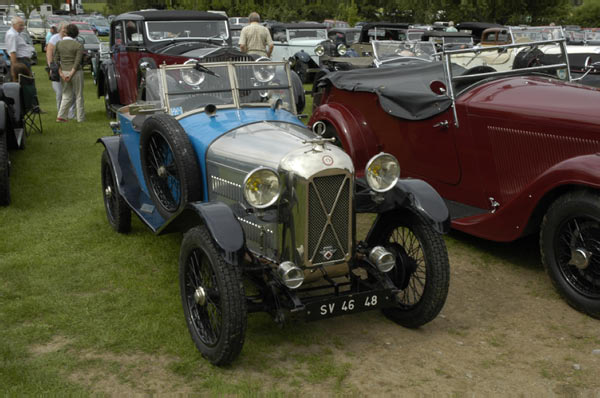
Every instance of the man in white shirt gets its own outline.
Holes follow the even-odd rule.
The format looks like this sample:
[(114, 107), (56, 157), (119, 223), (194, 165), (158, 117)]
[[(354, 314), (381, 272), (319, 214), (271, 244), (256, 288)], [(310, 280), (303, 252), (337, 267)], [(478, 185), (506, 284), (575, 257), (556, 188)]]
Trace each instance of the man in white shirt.
[[(49, 68), (53, 59), (56, 45), (59, 41), (63, 39), (66, 34), (67, 22), (61, 22), (58, 27), (58, 33), (54, 34), (47, 43), (46, 53), (47, 64)], [(52, 81), (52, 87), (55, 92), (56, 98), (57, 110), (59, 110), (62, 99), (62, 85), (60, 80), (58, 81)], [(75, 119), (75, 102), (68, 111), (68, 119)]]
[(7, 32), (5, 37), (6, 49), (10, 57), (11, 63), (11, 73), (13, 81), (17, 81), (18, 76), (16, 76), (13, 66), (17, 63), (25, 64), (31, 70), (31, 56), (34, 50), (33, 46), (28, 44), (20, 33), (25, 29), (25, 23), (23, 19), (15, 15), (12, 20), (12, 27)]

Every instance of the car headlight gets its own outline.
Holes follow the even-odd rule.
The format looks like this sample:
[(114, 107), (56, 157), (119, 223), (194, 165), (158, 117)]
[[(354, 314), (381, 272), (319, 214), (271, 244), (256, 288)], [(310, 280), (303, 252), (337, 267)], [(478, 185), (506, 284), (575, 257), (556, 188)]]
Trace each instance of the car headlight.
[(398, 162), (394, 156), (386, 153), (380, 153), (372, 158), (367, 164), (365, 171), (367, 182), (370, 188), (377, 192), (385, 192), (393, 188), (398, 180), (400, 175), (400, 167)]
[[(199, 71), (193, 68), (188, 69), (182, 69), (181, 74), (183, 81), (187, 84), (191, 86), (197, 86), (201, 84), (205, 79), (205, 73)], [(188, 60), (184, 62), (184, 65), (187, 65), (191, 63), (196, 63), (199, 61), (193, 60)]]
[[(271, 81), (275, 76), (276, 70), (275, 66), (271, 65), (264, 65), (266, 64), (260, 65), (253, 66), (253, 73), (256, 80), (262, 83), (267, 83)], [(270, 59), (266, 57), (261, 57), (256, 60), (257, 64), (258, 63), (266, 61), (270, 61)]]
[(314, 50), (315, 54), (320, 57), (321, 55), (322, 57), (325, 53), (325, 50), (323, 45), (320, 44), (316, 46)]
[(337, 51), (339, 55), (344, 56), (347, 52), (347, 47), (342, 43), (337, 46)]
[(253, 207), (260, 209), (266, 208), (272, 205), (279, 199), (280, 192), (279, 175), (274, 171), (267, 168), (257, 168), (250, 172), (246, 177), (244, 181), (244, 197), (249, 204)]

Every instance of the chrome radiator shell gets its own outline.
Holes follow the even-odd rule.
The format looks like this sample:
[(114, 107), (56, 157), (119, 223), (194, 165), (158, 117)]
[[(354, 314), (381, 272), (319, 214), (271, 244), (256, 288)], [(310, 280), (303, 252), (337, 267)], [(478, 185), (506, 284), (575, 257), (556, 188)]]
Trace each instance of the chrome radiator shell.
[[(302, 267), (312, 267), (349, 261), (352, 249), (352, 234), (354, 171), (351, 158), (339, 148), (331, 144), (319, 145), (305, 142), (317, 138), (311, 130), (293, 124), (280, 122), (258, 122), (230, 131), (211, 144), (206, 155), (208, 196), (210, 201), (221, 201), (231, 206), (244, 230), (248, 249), (277, 263), (289, 260)], [(281, 195), (279, 203), (272, 209), (262, 212), (251, 210), (243, 198), (243, 181), (248, 173), (259, 166), (272, 168), (280, 174)]]

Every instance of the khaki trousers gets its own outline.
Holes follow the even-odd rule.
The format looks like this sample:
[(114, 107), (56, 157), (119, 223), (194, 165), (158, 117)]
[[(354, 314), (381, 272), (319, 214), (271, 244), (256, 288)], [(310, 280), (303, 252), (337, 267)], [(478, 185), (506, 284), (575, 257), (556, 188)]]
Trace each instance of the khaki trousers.
[(74, 101), (75, 103), (77, 118), (77, 122), (83, 122), (85, 118), (83, 90), (84, 75), (82, 70), (77, 70), (68, 82), (62, 81), (62, 96), (60, 108), (58, 114), (58, 118), (67, 119), (68, 111)]

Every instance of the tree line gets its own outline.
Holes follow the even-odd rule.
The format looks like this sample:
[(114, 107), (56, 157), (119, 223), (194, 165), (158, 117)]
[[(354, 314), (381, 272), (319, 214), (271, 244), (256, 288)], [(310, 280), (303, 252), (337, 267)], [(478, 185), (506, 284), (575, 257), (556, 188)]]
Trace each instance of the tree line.
[[(507, 25), (529, 24), (534, 25), (546, 25), (553, 22), (558, 25), (574, 24), (589, 27), (600, 27), (600, 0), (583, 0), (583, 4), (576, 6), (582, 0), (340, 0), (336, 1), (326, 0), (107, 0), (105, 9), (107, 14), (117, 14), (128, 11), (151, 8), (168, 9), (222, 10), (231, 16), (246, 16), (253, 11), (259, 12), (263, 20), (275, 20), (284, 22), (299, 21), (322, 21), (330, 18), (347, 21), (352, 25), (359, 21), (379, 21), (402, 22), (431, 24), (435, 21), (467, 21), (494, 22)], [(17, 4), (22, 4), (22, 9), (47, 2), (58, 8), (65, 0), (17, 0)]]

